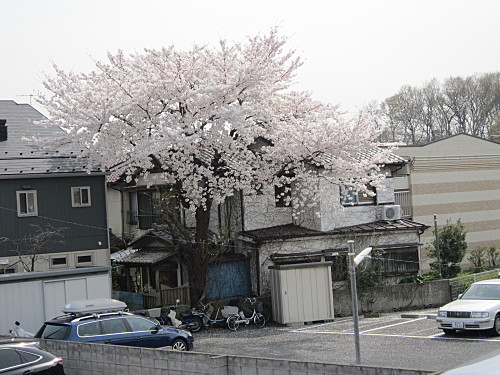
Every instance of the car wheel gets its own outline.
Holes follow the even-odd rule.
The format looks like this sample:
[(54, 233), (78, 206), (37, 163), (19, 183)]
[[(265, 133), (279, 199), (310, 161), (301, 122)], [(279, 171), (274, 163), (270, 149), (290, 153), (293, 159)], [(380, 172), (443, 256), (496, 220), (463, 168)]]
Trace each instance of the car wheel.
[(188, 349), (187, 343), (183, 340), (184, 339), (178, 338), (172, 342), (172, 349), (178, 351), (187, 351)]
[(496, 336), (500, 335), (500, 314), (497, 314), (495, 317), (493, 328), (491, 329), (491, 333)]
[(444, 334), (447, 335), (454, 335), (456, 332), (456, 330), (454, 329), (443, 329)]
[(192, 322), (190, 322), (188, 327), (191, 332), (197, 332), (201, 330), (203, 328), (203, 324), (202, 319), (198, 317), (194, 317)]

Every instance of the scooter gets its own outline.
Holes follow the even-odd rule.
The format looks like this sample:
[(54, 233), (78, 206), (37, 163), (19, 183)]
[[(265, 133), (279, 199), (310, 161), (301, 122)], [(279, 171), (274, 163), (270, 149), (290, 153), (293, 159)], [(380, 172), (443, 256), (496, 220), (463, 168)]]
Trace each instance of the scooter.
[(11, 336), (14, 337), (33, 338), (34, 336), (34, 334), (30, 332), (26, 331), (22, 328), (20, 326), (20, 322), (16, 320), (14, 329), (10, 331)]
[(166, 315), (162, 316), (158, 318), (162, 325), (167, 325), (172, 326), (177, 328), (186, 329), (190, 330), (192, 332), (196, 332), (201, 330), (202, 326), (201, 319), (194, 315), (197, 313), (190, 310), (184, 311), (180, 313), (182, 320), (178, 320), (176, 311), (178, 307), (179, 300), (176, 300), (176, 305), (169, 306), (169, 310)]

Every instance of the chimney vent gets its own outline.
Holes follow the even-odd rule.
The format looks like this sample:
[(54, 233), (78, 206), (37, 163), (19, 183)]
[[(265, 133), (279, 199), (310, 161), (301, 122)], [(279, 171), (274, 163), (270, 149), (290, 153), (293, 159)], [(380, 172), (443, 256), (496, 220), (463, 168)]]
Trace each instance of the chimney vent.
[(2, 141), (6, 141), (7, 139), (7, 128), (6, 124), (7, 120), (3, 119), (0, 119), (0, 142)]

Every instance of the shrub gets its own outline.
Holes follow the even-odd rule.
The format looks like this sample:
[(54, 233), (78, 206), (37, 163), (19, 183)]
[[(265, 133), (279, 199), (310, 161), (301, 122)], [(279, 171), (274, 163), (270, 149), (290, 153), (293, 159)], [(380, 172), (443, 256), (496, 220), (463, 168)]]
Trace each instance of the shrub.
[[(451, 278), (456, 276), (461, 270), (460, 264), (464, 257), (467, 251), (466, 232), (464, 226), (459, 219), (456, 224), (451, 223), (451, 220), (447, 220), (447, 224), (438, 230), (437, 243), (435, 236), (429, 249), (429, 255), (434, 258), (438, 258), (438, 253), (436, 247), (438, 244), (440, 262), (435, 262), (430, 264), (431, 268), (436, 272), (439, 272), (439, 268), (441, 268), (441, 276), (445, 278)], [(435, 230), (433, 230), (434, 236), (436, 235)]]

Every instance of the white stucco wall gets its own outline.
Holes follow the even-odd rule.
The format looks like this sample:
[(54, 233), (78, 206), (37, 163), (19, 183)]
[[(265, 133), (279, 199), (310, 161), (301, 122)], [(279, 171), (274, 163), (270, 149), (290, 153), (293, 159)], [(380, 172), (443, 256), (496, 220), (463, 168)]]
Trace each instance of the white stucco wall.
[(289, 224), (293, 222), (292, 217), (292, 207), (276, 207), (274, 192), (274, 188), (265, 188), (262, 194), (256, 195), (246, 195), (243, 197), (244, 215), (245, 226), (243, 230), (251, 230), (274, 226)]

